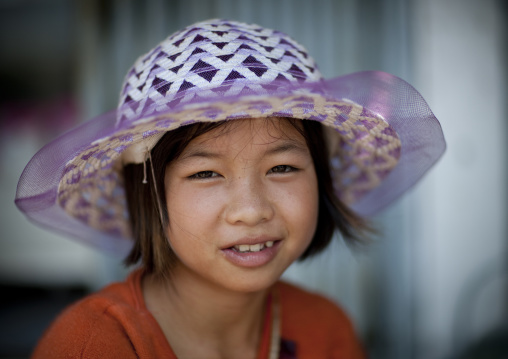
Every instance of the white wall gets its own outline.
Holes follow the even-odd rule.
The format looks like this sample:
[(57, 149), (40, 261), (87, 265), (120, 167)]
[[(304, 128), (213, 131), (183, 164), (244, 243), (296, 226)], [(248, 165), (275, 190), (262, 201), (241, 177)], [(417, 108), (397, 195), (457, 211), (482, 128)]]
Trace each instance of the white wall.
[[(420, 189), (416, 199), (418, 216), (414, 224), (417, 257), (415, 262), (418, 320), (415, 327), (419, 358), (441, 358), (453, 349), (455, 338), (460, 346), (464, 340), (474, 339), (500, 323), (508, 299), (502, 295), (500, 281), (496, 279), (507, 260), (507, 164), (506, 65), (502, 51), (506, 38), (500, 3), (492, 0), (457, 0), (451, 1), (418, 1), (414, 10), (415, 25), (414, 64), (415, 82), (441, 122), (448, 145), (447, 153)], [(470, 311), (461, 311), (460, 303), (469, 303)], [(488, 289), (489, 282), (497, 284), (497, 289)]]

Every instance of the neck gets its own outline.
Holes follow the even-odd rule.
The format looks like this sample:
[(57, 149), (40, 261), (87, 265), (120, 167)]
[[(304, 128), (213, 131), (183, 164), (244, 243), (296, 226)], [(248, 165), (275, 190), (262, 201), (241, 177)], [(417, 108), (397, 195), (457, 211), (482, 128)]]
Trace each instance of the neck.
[[(246, 293), (232, 291), (197, 278), (192, 278), (192, 274), (187, 273), (175, 267), (169, 278), (165, 279), (158, 279), (148, 276), (144, 279), (143, 290), (147, 306), (156, 319), (178, 358), (188, 356), (214, 358), (238, 357), (247, 358), (256, 356), (260, 341), (263, 323), (265, 317), (267, 290)], [(204, 351), (196, 354), (196, 350)]]

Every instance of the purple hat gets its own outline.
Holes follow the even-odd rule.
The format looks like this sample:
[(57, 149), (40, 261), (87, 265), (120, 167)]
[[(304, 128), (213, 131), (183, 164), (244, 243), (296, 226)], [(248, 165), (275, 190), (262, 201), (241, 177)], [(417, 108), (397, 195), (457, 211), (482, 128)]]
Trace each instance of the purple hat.
[(444, 152), (445, 142), (439, 123), (420, 94), (408, 83), (392, 75), (381, 72), (362, 72), (326, 80), (322, 78), (314, 61), (302, 46), (283, 33), (254, 25), (222, 20), (211, 20), (192, 25), (170, 36), (151, 51), (137, 60), (126, 76), (117, 109), (94, 119), (63, 135), (40, 150), (27, 165), (18, 184), (16, 200), (17, 207), (36, 223), (78, 238), (100, 247), (126, 253), (132, 244), (121, 170), (125, 163), (144, 163), (149, 152), (165, 132), (193, 123), (264, 117), (287, 117), (321, 122), (325, 127), (333, 180), (337, 196), (359, 214), (370, 216), (393, 201), (422, 177)]

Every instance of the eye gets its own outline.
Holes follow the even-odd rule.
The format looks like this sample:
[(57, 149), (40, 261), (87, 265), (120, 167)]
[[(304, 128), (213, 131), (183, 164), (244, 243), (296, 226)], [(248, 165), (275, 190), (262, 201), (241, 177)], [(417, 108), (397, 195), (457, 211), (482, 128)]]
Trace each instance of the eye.
[(207, 179), (217, 177), (219, 176), (216, 172), (212, 171), (200, 171), (188, 177), (188, 178), (193, 179)]
[(297, 171), (298, 169), (294, 167), (287, 165), (279, 165), (270, 169), (268, 173), (287, 173)]

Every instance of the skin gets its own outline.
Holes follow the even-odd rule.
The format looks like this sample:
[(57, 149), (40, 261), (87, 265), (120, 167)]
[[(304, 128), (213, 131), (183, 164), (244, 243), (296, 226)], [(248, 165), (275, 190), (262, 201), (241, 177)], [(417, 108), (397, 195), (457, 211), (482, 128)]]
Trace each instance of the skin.
[[(178, 259), (167, 281), (161, 282), (149, 277), (145, 279), (143, 288), (148, 308), (155, 316), (178, 358), (195, 357), (220, 358), (255, 358), (260, 340), (267, 293), (288, 266), (302, 254), (310, 243), (316, 228), (318, 212), (318, 186), (312, 158), (303, 137), (286, 119), (239, 119), (223, 128), (216, 129), (194, 139), (185, 149), (180, 157), (168, 165), (165, 176), (165, 189), (170, 222), (167, 232), (171, 246)], [(274, 240), (277, 244), (275, 252), (265, 264), (245, 267), (231, 261), (225, 254), (225, 249), (253, 238)]]

